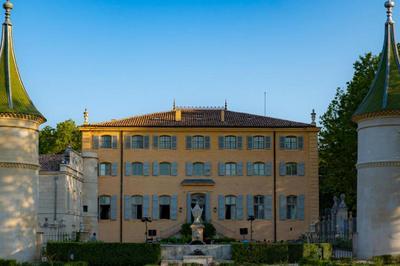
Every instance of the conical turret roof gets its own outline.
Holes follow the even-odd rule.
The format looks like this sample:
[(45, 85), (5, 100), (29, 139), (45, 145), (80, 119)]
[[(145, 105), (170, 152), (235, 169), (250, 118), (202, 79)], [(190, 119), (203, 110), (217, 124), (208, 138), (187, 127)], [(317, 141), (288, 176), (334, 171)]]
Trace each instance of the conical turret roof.
[(384, 44), (378, 69), (374, 80), (367, 95), (356, 111), (353, 117), (353, 120), (358, 121), (358, 120), (366, 117), (385, 116), (395, 114), (400, 116), (400, 63), (398, 51), (395, 38), (394, 22), (392, 18), (392, 11), (395, 5), (394, 1), (390, 0), (385, 3), (385, 7), (387, 8), (387, 21), (385, 25), (385, 35)]
[(25, 117), (43, 122), (46, 121), (42, 114), (38, 111), (32, 102), (24, 86), (21, 78), (19, 72), (15, 56), (12, 34), (12, 24), (10, 18), (10, 12), (14, 5), (8, 0), (3, 6), (6, 11), (5, 14), (5, 21), (2, 27), (2, 37), (0, 49), (0, 117), (2, 116)]

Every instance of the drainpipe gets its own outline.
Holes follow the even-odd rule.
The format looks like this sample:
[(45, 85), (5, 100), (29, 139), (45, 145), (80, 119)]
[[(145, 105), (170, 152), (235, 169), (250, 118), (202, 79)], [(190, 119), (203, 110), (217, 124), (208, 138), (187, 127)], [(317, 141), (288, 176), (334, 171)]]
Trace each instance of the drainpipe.
[(54, 179), (54, 208), (53, 221), (56, 221), (57, 219), (57, 200), (58, 194), (57, 192), (58, 188), (57, 179), (58, 181), (58, 176), (55, 176)]
[(123, 131), (120, 131), (120, 137), (119, 135), (120, 141), (120, 238), (120, 243), (124, 242), (123, 241), (123, 184), (124, 178), (123, 180), (124, 156), (124, 152)]
[(277, 242), (277, 210), (276, 206), (277, 202), (276, 197), (276, 181), (277, 177), (276, 172), (277, 174), (276, 159), (276, 133), (274, 130), (273, 135), (273, 214), (274, 220), (273, 218), (274, 236), (274, 242)]

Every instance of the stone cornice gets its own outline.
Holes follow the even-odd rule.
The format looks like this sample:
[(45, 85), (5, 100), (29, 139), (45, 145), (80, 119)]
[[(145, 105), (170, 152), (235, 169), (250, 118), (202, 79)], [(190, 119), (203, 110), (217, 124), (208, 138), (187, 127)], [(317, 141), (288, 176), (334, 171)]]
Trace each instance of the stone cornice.
[(47, 121), (45, 118), (39, 115), (28, 114), (18, 113), (4, 112), (0, 112), (0, 117), (13, 118), (24, 119), (36, 122), (40, 124), (41, 124)]
[(381, 110), (383, 111), (371, 112), (353, 116), (352, 119), (353, 122), (357, 123), (361, 120), (371, 119), (379, 117), (396, 117), (400, 116), (400, 110)]
[(39, 170), (40, 166), (36, 164), (23, 163), (9, 162), (0, 162), (0, 168), (13, 168), (26, 169), (35, 170)]
[(370, 168), (390, 167), (400, 167), (400, 161), (382, 161), (380, 162), (373, 162), (361, 163), (357, 164), (357, 169)]

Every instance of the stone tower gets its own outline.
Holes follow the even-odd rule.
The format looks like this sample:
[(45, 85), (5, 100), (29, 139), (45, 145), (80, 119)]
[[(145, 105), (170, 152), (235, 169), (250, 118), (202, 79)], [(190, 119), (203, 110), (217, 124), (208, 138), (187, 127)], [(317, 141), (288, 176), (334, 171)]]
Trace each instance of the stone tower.
[(5, 10), (5, 20), (2, 27), (2, 38), (0, 52), (0, 258), (13, 258), (22, 261), (34, 259), (36, 244), (37, 209), (38, 183), (38, 126), (46, 121), (43, 115), (35, 108), (24, 87), (18, 69), (15, 57), (10, 16), (13, 4), (7, 0), (3, 6)]
[(358, 160), (357, 167), (358, 171), (357, 206), (358, 254), (359, 258), (369, 258), (373, 256), (387, 254), (400, 254), (400, 248), (400, 60), (395, 39), (394, 22), (392, 18), (392, 13), (395, 3), (391, 0), (384, 3), (387, 10), (387, 20), (385, 26), (385, 39), (378, 70), (368, 93), (353, 116), (353, 120), (358, 123)]

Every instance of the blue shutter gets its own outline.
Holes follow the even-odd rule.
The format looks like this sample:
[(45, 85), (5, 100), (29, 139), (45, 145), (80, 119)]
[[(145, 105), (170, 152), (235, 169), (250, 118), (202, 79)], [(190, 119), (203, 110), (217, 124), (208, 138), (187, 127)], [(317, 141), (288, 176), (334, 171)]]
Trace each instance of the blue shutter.
[(266, 164), (265, 162), (265, 176), (272, 176), (272, 164), (271, 162), (267, 162)]
[(177, 209), (178, 201), (177, 196), (178, 198), (177, 194), (173, 194), (175, 195), (172, 195), (171, 200), (171, 219), (173, 220), (177, 220)]
[(303, 149), (304, 144), (304, 140), (302, 136), (301, 136), (297, 138), (298, 149), (301, 150)]
[(280, 170), (279, 172), (280, 176), (285, 176), (286, 174), (286, 166), (285, 162), (280, 162)]
[(254, 216), (254, 198), (252, 194), (248, 194), (247, 197), (247, 217), (252, 216)]
[(252, 176), (253, 174), (253, 163), (251, 162), (247, 162), (247, 176)]
[(237, 174), (238, 176), (242, 176), (243, 174), (243, 164), (244, 163), (241, 162), (237, 163)]
[(131, 149), (131, 147), (132, 137), (130, 136), (126, 136), (124, 137), (125, 147), (127, 149)]
[(271, 137), (267, 136), (266, 136), (264, 140), (264, 148), (266, 149), (270, 149), (271, 147)]
[(191, 193), (187, 192), (186, 201), (187, 218), (187, 223), (191, 223)]
[(118, 167), (118, 163), (114, 162), (112, 165), (112, 176), (117, 176)]
[(205, 176), (211, 176), (211, 162), (206, 162), (205, 165)]
[(157, 136), (153, 136), (153, 147), (154, 149), (158, 149), (158, 143), (159, 137)]
[(300, 220), (304, 220), (304, 216), (305, 200), (305, 196), (303, 195), (299, 195), (297, 198), (297, 213), (296, 211), (297, 215), (297, 219)]
[(113, 149), (117, 149), (117, 136), (112, 136), (112, 147)]
[(210, 149), (210, 136), (205, 136), (205, 149)]
[(118, 196), (114, 195), (111, 197), (110, 208), (110, 219), (112, 220), (116, 220), (117, 218), (117, 197)]
[(193, 168), (193, 164), (190, 162), (186, 162), (185, 169), (186, 167), (186, 176), (192, 176)]
[(286, 196), (282, 194), (279, 197), (279, 216), (281, 221), (282, 221), (286, 220), (287, 216), (287, 203)]
[(248, 136), (247, 139), (247, 149), (252, 150), (253, 148), (253, 137), (252, 136)]
[(218, 175), (220, 176), (224, 176), (225, 174), (225, 164), (221, 162), (219, 162), (218, 165)]
[(272, 195), (265, 195), (264, 198), (264, 219), (268, 220), (272, 220), (273, 216), (273, 200)]
[(150, 217), (149, 214), (150, 200), (150, 196), (148, 195), (144, 195), (143, 198), (143, 217)]
[(154, 220), (158, 220), (159, 218), (159, 206), (158, 195), (153, 195), (152, 198), (152, 219)]
[(243, 212), (243, 197), (242, 195), (238, 195), (237, 197), (236, 204), (236, 220), (243, 220), (244, 213)]
[(206, 193), (205, 206), (205, 218), (206, 222), (210, 222), (211, 220), (211, 196), (210, 192), (208, 192)]
[(153, 176), (158, 176), (159, 174), (159, 165), (157, 161), (154, 161), (153, 164)]
[(172, 136), (171, 139), (171, 148), (174, 150), (178, 149), (177, 148), (177, 137), (176, 136)]
[(131, 201), (132, 197), (128, 195), (124, 195), (124, 218), (125, 220), (129, 220), (132, 219), (132, 203)]
[(280, 138), (280, 149), (285, 149), (285, 138), (286, 137), (282, 136)]
[(144, 162), (143, 165), (143, 175), (145, 176), (149, 176), (150, 174), (150, 163), (148, 162)]
[(225, 216), (225, 197), (222, 195), (218, 195), (218, 219), (220, 220), (224, 220)]
[(149, 149), (149, 144), (150, 140), (148, 139), (151, 138), (147, 135), (145, 136), (144, 137), (144, 149)]
[(192, 150), (192, 137), (190, 136), (186, 136), (186, 149), (190, 150), (191, 148)]
[(301, 163), (298, 163), (297, 166), (297, 172), (299, 176), (304, 176), (305, 174), (305, 165), (302, 161)]
[(125, 162), (125, 176), (128, 176), (132, 175), (132, 163), (130, 162)]
[(224, 148), (224, 136), (219, 136), (218, 139), (218, 146), (220, 150), (223, 150)]
[(237, 139), (237, 149), (242, 149), (242, 143), (243, 142), (242, 138), (243, 140), (242, 136), (238, 136)]
[(173, 162), (171, 165), (171, 175), (173, 176), (177, 176), (178, 174), (178, 164), (177, 162)]
[(94, 149), (98, 149), (99, 147), (99, 136), (92, 136), (92, 148)]

